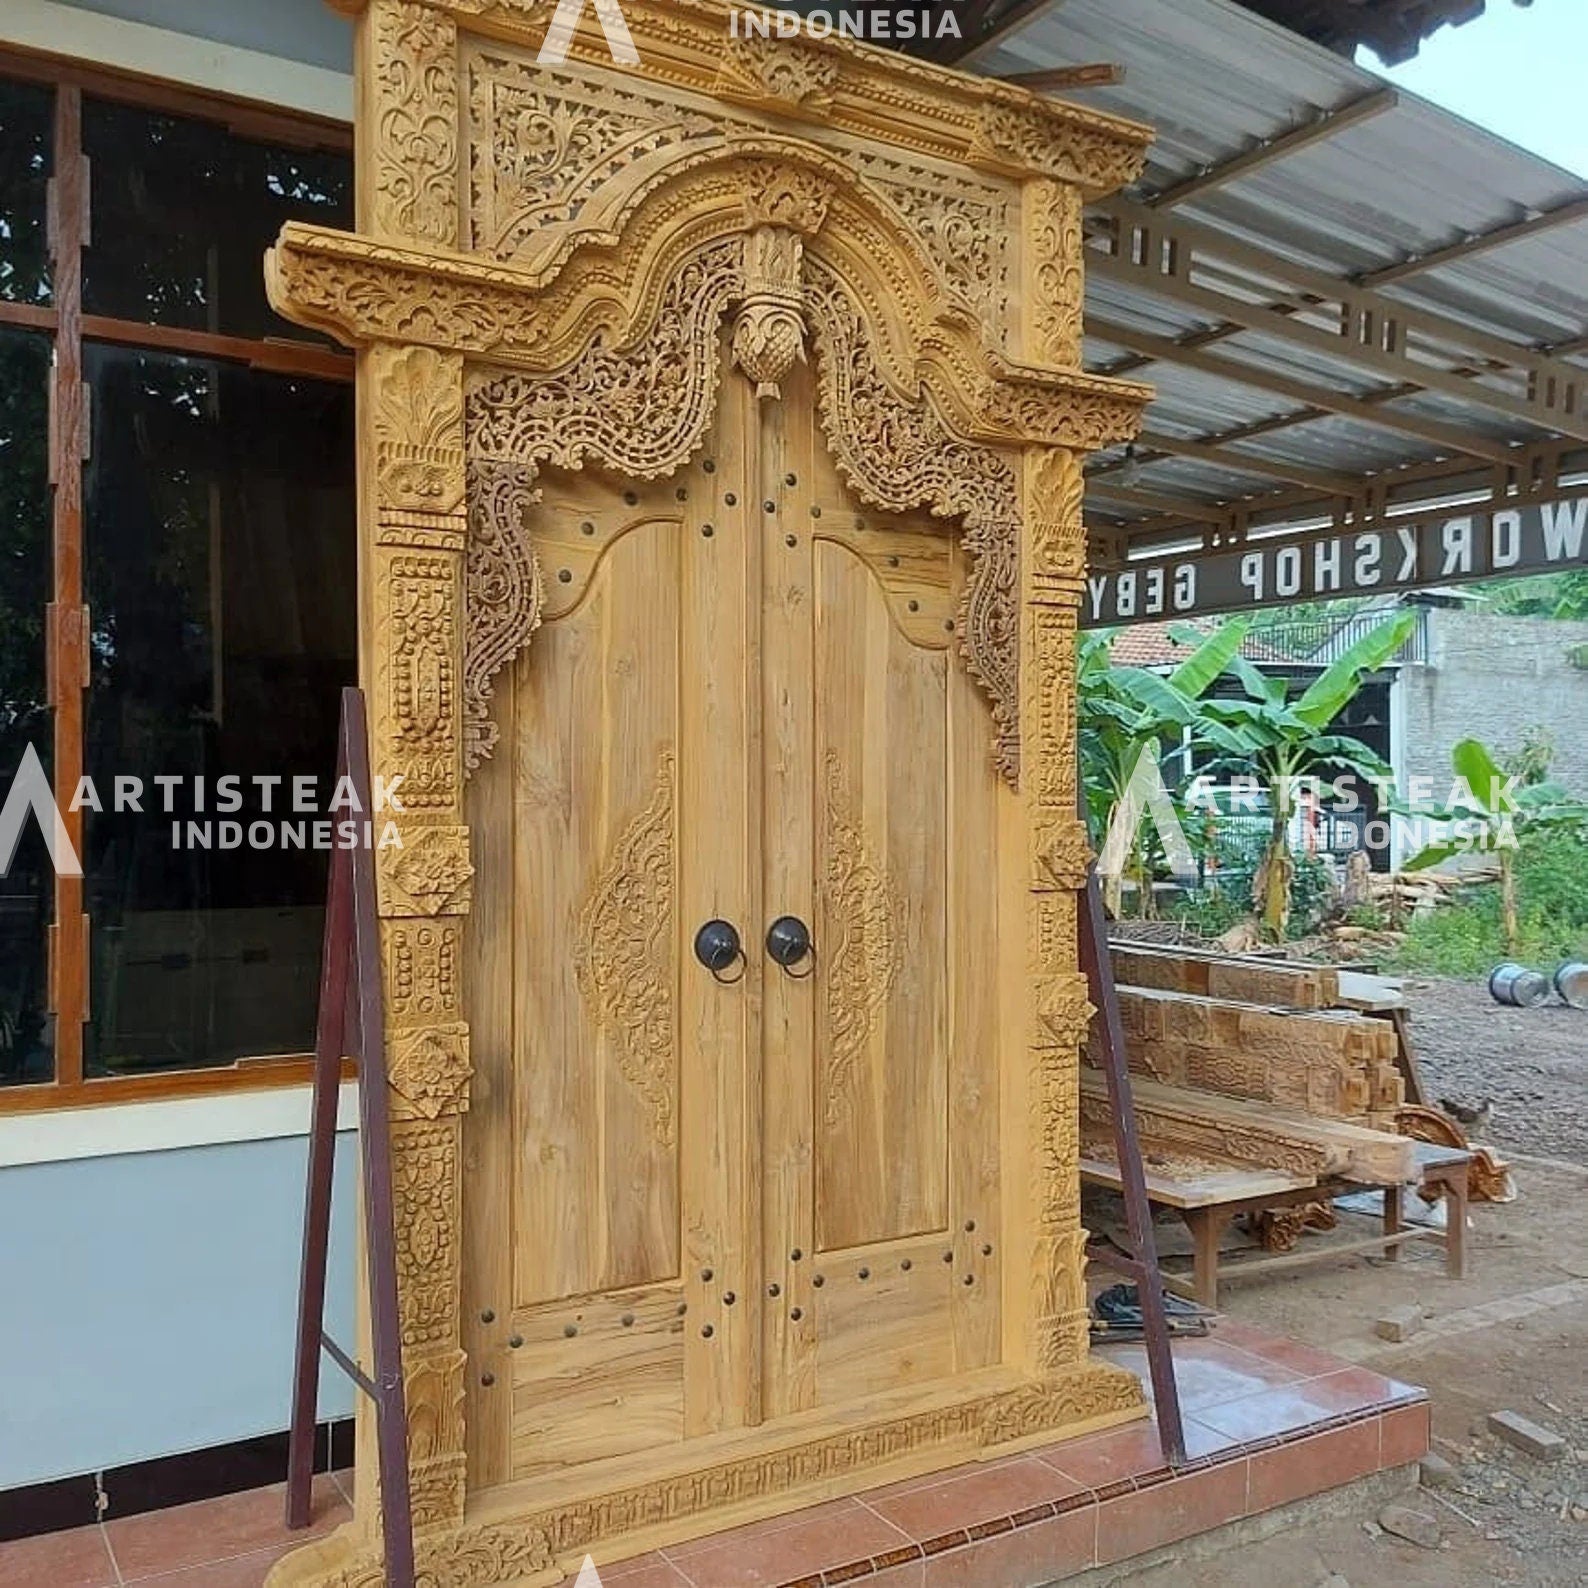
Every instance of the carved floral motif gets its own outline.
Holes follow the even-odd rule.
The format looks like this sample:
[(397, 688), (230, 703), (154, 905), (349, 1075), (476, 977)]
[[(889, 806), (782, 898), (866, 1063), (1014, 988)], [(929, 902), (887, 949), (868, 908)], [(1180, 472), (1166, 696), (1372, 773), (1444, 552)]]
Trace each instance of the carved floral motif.
[(468, 93), (471, 121), (471, 228), (476, 246), (499, 259), (517, 258), (540, 228), (576, 221), (587, 203), (637, 163), (663, 150), (722, 136), (722, 123), (667, 101), (558, 72), (519, 55), (494, 50), (473, 55), (468, 62)]
[(901, 902), (880, 858), (874, 853), (848, 803), (837, 753), (829, 751), (826, 758), (821, 905), (824, 924), (823, 1004), (825, 1020), (823, 1110), (826, 1126), (835, 1127), (852, 1109), (855, 1079), (877, 1014), (889, 998), (903, 955)]
[(390, 1040), (388, 1079), (392, 1091), (391, 1108), (393, 1118), (437, 1119), (442, 1113), (464, 1112), (468, 1104), (468, 1084), (472, 1071), (469, 1053), (469, 1028), (463, 1022), (449, 1022), (393, 1034)]
[(594, 1019), (616, 1046), (619, 1071), (647, 1106), (653, 1137), (666, 1147), (675, 1143), (677, 1086), (674, 999), (674, 887), (675, 865), (674, 770), (672, 751), (666, 749), (659, 758), (654, 790), (646, 807), (627, 824), (612, 847), (579, 913), (573, 959), (579, 986)]
[(979, 320), (995, 338), (1002, 339), (1008, 318), (1009, 202), (1001, 188), (923, 172), (917, 167), (873, 155), (859, 154), (854, 159), (863, 176), (898, 212), (942, 277), (946, 288), (964, 298), (977, 312)]
[(393, 1192), (402, 1340), (405, 1352), (456, 1344), (456, 1297), (460, 1270), (456, 1119), (441, 1119), (434, 1122), (393, 1122)]
[(459, 825), (400, 825), (401, 847), (377, 850), (377, 889), (381, 914), (389, 917), (467, 914), (471, 902), (474, 868), (469, 855), (469, 828)]
[(722, 56), (714, 88), (718, 97), (760, 108), (820, 116), (831, 108), (833, 92), (841, 75), (838, 58), (818, 48), (787, 39), (730, 38)]
[(383, 345), (372, 350), (370, 376), (374, 395), (372, 421), (375, 434), (379, 497), (382, 510), (392, 507), (450, 513), (463, 506), (463, 432), (461, 359), (424, 347), (393, 348)]
[(377, 231), (452, 246), (457, 237), (457, 35), (453, 19), (428, 5), (402, 0), (386, 0), (373, 9), (375, 130), (374, 217)]
[(1028, 182), (1024, 195), (1028, 315), (1026, 355), (1034, 362), (1068, 369), (1081, 367), (1084, 299), (1082, 204), (1080, 191), (1072, 185), (1046, 180)]

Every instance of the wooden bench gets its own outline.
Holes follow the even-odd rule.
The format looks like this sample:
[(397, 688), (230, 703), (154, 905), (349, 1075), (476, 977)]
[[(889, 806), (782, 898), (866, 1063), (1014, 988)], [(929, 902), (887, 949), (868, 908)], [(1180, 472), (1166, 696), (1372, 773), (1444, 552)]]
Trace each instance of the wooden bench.
[[(1190, 1279), (1164, 1274), (1165, 1285), (1209, 1307), (1217, 1306), (1220, 1240), (1230, 1220), (1242, 1213), (1325, 1200), (1360, 1190), (1384, 1190), (1383, 1229), (1381, 1235), (1238, 1263), (1232, 1273), (1243, 1277), (1365, 1251), (1381, 1251), (1388, 1260), (1397, 1259), (1405, 1242), (1428, 1239), (1444, 1242), (1446, 1275), (1459, 1279), (1464, 1275), (1470, 1151), (1418, 1142), (1416, 1146), (1416, 1188), (1431, 1199), (1442, 1195), (1446, 1204), (1445, 1229), (1404, 1225), (1403, 1185), (1377, 1186), (1339, 1176), (1314, 1179), (1270, 1170), (1212, 1166), (1193, 1181), (1147, 1172), (1148, 1197), (1153, 1204), (1175, 1208), (1186, 1224), (1193, 1240), (1193, 1270)], [(1082, 1182), (1118, 1191), (1122, 1182), (1114, 1165), (1083, 1157), (1080, 1168)]]

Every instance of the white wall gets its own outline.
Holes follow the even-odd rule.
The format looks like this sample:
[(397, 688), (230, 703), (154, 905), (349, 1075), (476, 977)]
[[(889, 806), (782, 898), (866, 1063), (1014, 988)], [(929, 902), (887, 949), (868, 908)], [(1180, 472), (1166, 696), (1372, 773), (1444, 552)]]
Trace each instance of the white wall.
[[(287, 1425), (295, 1328), (307, 1137), (301, 1135), (39, 1162), (0, 1168), (0, 1489), (226, 1443), (279, 1430)], [(355, 1137), (339, 1136), (327, 1318), (334, 1335), (352, 1343)], [(328, 1366), (322, 1374), (321, 1419), (349, 1414), (353, 1391), (339, 1372)], [(145, 1105), (78, 1112), (123, 1115)], [(26, 1121), (6, 1119), (7, 1134)]]

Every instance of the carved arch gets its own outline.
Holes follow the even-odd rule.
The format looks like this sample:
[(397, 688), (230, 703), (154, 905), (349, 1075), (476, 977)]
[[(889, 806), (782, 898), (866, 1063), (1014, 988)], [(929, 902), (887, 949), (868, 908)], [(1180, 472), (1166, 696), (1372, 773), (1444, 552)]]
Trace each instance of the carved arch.
[[(675, 160), (664, 181), (652, 172), (616, 227), (624, 260), (669, 265), (639, 273), (640, 293), (590, 294), (596, 275), (613, 279), (612, 262), (570, 244), (551, 250), (566, 266), (544, 295), (550, 346), (562, 348), (593, 320), (587, 343), (562, 365), (542, 371), (482, 367), (470, 374), (466, 401), (470, 530), (466, 579), (465, 760), (470, 769), (492, 750), (497, 731), (488, 714), (491, 678), (526, 645), (540, 619), (541, 577), (525, 520), (541, 465), (579, 469), (587, 459), (630, 479), (674, 473), (702, 446), (716, 409), (720, 329), (731, 307), (739, 305), (734, 358), (768, 395), (811, 331), (818, 356), (819, 418), (841, 470), (867, 504), (895, 512), (920, 509), (962, 522), (973, 566), (958, 625), (968, 666), (993, 701), (998, 769), (1013, 784), (1018, 778), (1018, 461), (1014, 451), (979, 438), (965, 394), (995, 376), (977, 324), (943, 292), (932, 266), (895, 212), (831, 157), (783, 140), (765, 139), (752, 149), (689, 151)], [(762, 159), (762, 143), (779, 145), (779, 164)], [(565, 320), (558, 310), (576, 299), (584, 309)], [(623, 324), (613, 311), (626, 301), (632, 312)]]

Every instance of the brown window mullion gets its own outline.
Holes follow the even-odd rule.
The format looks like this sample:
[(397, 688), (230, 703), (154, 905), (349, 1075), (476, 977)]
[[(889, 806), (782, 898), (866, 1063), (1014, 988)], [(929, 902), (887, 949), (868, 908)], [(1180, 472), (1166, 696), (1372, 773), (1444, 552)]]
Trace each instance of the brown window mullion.
[[(81, 91), (71, 84), (57, 88), (54, 129), (54, 170), (49, 197), (54, 303), (57, 320), (51, 392), (50, 470), (53, 486), (53, 596), (47, 629), (50, 700), (54, 710), (54, 779), (58, 799), (64, 807), (79, 783), (84, 763), (85, 693), (89, 661), (88, 615), (83, 603), (83, 469), (87, 436), (87, 399), (82, 377), (82, 252), (86, 242), (88, 183), (81, 133)], [(56, 1084), (69, 1087), (82, 1084), (84, 1069), (84, 1023), (88, 1017), (88, 929), (82, 877), (56, 876), (55, 921), (51, 931), (50, 975), (51, 1005), (55, 1014)], [(82, 813), (63, 809), (67, 831), (78, 857), (84, 857)]]

